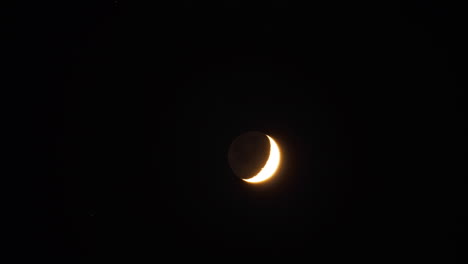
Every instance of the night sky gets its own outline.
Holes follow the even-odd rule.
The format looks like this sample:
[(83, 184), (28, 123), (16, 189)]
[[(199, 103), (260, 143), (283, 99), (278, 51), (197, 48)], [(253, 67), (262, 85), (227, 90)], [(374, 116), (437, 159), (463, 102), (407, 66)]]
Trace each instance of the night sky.
[[(34, 4), (47, 12), (37, 13), (34, 6), (27, 7), (17, 21), (23, 57), (33, 61), (25, 66), (35, 73), (23, 83), (37, 83), (26, 102), (33, 106), (31, 163), (24, 171), (33, 172), (22, 201), (33, 209), (23, 217), (24, 251), (59, 263), (108, 263), (124, 260), (134, 263), (163, 261), (165, 257), (224, 261), (238, 257), (246, 262), (254, 252), (264, 261), (284, 255), (291, 264), (300, 259), (311, 261), (418, 261), (435, 260), (454, 263), (465, 254), (463, 241), (466, 204), (462, 203), (464, 175), (461, 171), (462, 123), (458, 36), (452, 9), (433, 1), (390, 1), (378, 4), (333, 1), (327, 4), (300, 5), (279, 1), (253, 6), (245, 1), (222, 1), (214, 5), (185, 1), (178, 9), (167, 9), (148, 2), (140, 5), (129, 1), (110, 1), (106, 3)], [(264, 184), (250, 185), (236, 177), (229, 166), (227, 156), (229, 146), (236, 137), (247, 131), (260, 131), (274, 137), (283, 152), (282, 165), (276, 177)]]

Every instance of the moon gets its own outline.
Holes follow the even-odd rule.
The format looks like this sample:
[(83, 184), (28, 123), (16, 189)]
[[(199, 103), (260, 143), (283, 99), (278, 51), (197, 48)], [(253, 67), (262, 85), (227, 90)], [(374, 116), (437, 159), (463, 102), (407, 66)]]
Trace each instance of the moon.
[(231, 145), (229, 152), (229, 162), (235, 174), (240, 177), (244, 181), (250, 183), (260, 183), (266, 181), (275, 175), (279, 167), (281, 159), (281, 153), (278, 145), (272, 137), (260, 132), (248, 132), (238, 137)]
[(248, 179), (244, 179), (244, 181), (251, 183), (257, 183), (265, 181), (272, 177), (274, 175), (278, 168), (280, 163), (280, 151), (278, 146), (276, 142), (270, 136), (266, 135), (268, 138), (270, 142), (270, 152), (269, 157), (265, 165), (258, 174)]

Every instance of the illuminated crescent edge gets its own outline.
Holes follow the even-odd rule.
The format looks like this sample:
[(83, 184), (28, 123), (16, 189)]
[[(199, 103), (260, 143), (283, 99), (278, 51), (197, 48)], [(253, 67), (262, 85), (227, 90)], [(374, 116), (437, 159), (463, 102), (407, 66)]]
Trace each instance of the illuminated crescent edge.
[(260, 171), (258, 174), (252, 177), (247, 179), (242, 179), (245, 181), (251, 183), (259, 183), (264, 181), (272, 177), (276, 172), (279, 166), (280, 162), (280, 151), (278, 146), (276, 143), (270, 136), (266, 135), (268, 137), (270, 144), (270, 150), (269, 157), (265, 165)]

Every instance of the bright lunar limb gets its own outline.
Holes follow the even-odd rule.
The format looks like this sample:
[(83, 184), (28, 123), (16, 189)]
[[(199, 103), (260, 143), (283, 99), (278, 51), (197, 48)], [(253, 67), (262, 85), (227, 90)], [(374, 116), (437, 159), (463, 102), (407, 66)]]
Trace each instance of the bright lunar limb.
[(247, 179), (242, 179), (245, 181), (251, 183), (259, 183), (269, 179), (270, 178), (275, 174), (279, 166), (280, 162), (280, 151), (278, 146), (274, 140), (269, 136), (267, 135), (268, 138), (270, 143), (270, 150), (269, 157), (265, 165), (260, 171), (258, 174), (252, 177)]

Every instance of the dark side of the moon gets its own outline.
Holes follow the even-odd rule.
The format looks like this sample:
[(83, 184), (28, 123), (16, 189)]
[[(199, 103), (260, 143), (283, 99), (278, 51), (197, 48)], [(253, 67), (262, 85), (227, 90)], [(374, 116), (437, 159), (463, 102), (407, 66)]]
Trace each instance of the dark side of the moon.
[(252, 131), (243, 134), (234, 139), (229, 149), (228, 160), (230, 166), (236, 175), (242, 179), (246, 179), (251, 178), (261, 171), (261, 170), (265, 165), (268, 160), (270, 151), (270, 145), (269, 140), (266, 134), (256, 131)]

